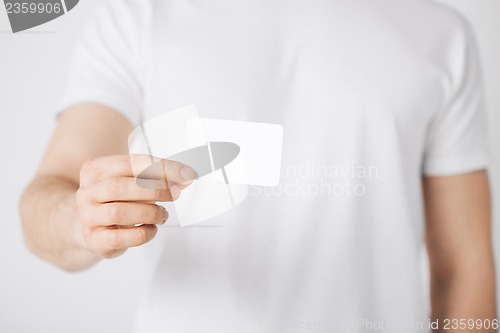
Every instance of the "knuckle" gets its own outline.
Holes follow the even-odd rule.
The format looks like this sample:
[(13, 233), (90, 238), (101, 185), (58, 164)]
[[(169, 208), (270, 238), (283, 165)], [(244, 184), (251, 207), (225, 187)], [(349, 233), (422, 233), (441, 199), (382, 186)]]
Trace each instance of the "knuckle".
[(99, 200), (100, 194), (101, 185), (94, 184), (89, 186), (80, 186), (76, 191), (76, 200), (77, 204), (80, 209), (84, 210), (88, 209), (88, 206), (95, 204)]
[[(107, 242), (105, 241), (99, 236), (100, 232), (92, 228), (84, 228), (84, 239), (86, 246), (88, 250), (94, 253), (98, 256), (105, 259), (114, 257), (115, 253), (120, 250), (114, 246), (110, 244), (114, 241), (111, 240)], [(108, 233), (107, 237), (116, 237), (112, 231), (103, 231)]]
[(108, 241), (109, 247), (114, 250), (120, 248), (121, 242), (121, 233), (118, 231), (120, 230), (113, 230), (109, 232)]
[(113, 249), (108, 249), (103, 251), (98, 255), (105, 259), (113, 258), (117, 250)]
[(95, 223), (91, 213), (87, 210), (80, 210), (80, 218), (81, 228), (83, 228), (84, 235), (87, 237), (90, 237), (92, 232), (92, 227), (93, 229), (95, 227)]
[(168, 195), (166, 190), (161, 188), (157, 188), (155, 189), (154, 190), (154, 195), (156, 200), (161, 201), (168, 201), (169, 199), (169, 195)]
[(108, 219), (110, 223), (116, 225), (116, 224), (120, 224), (121, 218), (121, 210), (120, 205), (116, 204), (110, 204), (108, 208)]
[(121, 192), (123, 187), (121, 181), (118, 179), (112, 179), (107, 182), (107, 187), (106, 191), (110, 198), (111, 197), (117, 197)]
[(78, 204), (77, 207), (77, 219), (79, 223), (81, 228), (85, 228), (82, 230), (90, 234), (93, 230), (93, 228), (97, 227), (100, 223), (100, 219), (95, 217), (98, 216), (98, 211), (96, 210), (97, 206), (86, 204)]
[(88, 185), (95, 182), (101, 175), (102, 170), (100, 169), (98, 160), (94, 159), (95, 160), (89, 160), (84, 162), (81, 167), (80, 170), (80, 184), (89, 186)]
[(79, 207), (85, 204), (86, 200), (86, 190), (82, 188), (79, 188), (76, 192), (76, 200), (77, 204)]
[(156, 226), (152, 225), (144, 225), (146, 226), (139, 227), (138, 230), (137, 237), (136, 241), (137, 241), (136, 245), (142, 245), (148, 242), (154, 238), (156, 234), (157, 230)]
[(82, 230), (83, 234), (83, 238), (86, 245), (90, 250), (93, 250), (92, 234), (90, 228), (83, 226)]
[(129, 167), (132, 165), (133, 160), (135, 160), (134, 155), (121, 155), (119, 156), (119, 160), (118, 162), (123, 166), (128, 168)]
[(102, 256), (102, 252), (103, 245), (98, 236), (93, 232), (89, 229), (87, 229), (84, 233), (84, 241), (86, 246), (88, 250), (98, 255), (98, 256)]
[(95, 162), (92, 160), (86, 160), (82, 165), (80, 170), (80, 174), (81, 178), (87, 178), (87, 176), (92, 174), (94, 172), (95, 166)]
[(137, 231), (137, 239), (136, 239), (138, 246), (147, 242), (149, 237), (147, 230), (145, 227), (140, 227)]

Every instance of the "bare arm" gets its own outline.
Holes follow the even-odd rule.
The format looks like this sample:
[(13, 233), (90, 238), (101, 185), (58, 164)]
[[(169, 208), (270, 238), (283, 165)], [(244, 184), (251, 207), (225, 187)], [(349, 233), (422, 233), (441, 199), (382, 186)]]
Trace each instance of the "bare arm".
[[(157, 232), (156, 224), (164, 223), (168, 215), (162, 207), (155, 205), (156, 201), (172, 201), (172, 189), (159, 190), (147, 190), (135, 186), (130, 164), (131, 156), (127, 155), (127, 138), (132, 128), (129, 122), (121, 115), (106, 107), (95, 104), (82, 104), (69, 109), (60, 116), (56, 130), (44, 158), (34, 179), (21, 198), (20, 209), (26, 242), (29, 248), (40, 257), (67, 271), (78, 271), (90, 267), (101, 258), (114, 257), (123, 253), (129, 247), (141, 245), (151, 240)], [(172, 164), (168, 166), (169, 180), (179, 180), (181, 166)], [(138, 162), (145, 159), (140, 156), (133, 156)]]
[[(432, 312), (433, 319), (439, 319), (440, 323), (438, 332), (442, 332), (444, 319), (478, 319), (483, 320), (496, 318), (495, 283), (495, 278), (492, 247), (490, 194), (487, 173), (483, 171), (462, 175), (445, 177), (428, 177), (424, 179), (424, 188), (426, 209), (427, 227), (426, 237), (431, 271), (431, 290)], [(475, 329), (466, 329), (452, 331), (457, 332), (492, 332), (497, 330)]]

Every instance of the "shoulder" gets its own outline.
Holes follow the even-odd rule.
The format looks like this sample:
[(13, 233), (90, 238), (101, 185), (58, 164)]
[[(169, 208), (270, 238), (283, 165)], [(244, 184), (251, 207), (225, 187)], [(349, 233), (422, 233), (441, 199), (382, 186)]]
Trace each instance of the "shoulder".
[(391, 3), (396, 12), (395, 14), (405, 20), (407, 28), (417, 33), (426, 34), (429, 41), (432, 41), (433, 37), (437, 38), (450, 37), (461, 35), (463, 36), (469, 34), (472, 29), (470, 24), (466, 17), (458, 10), (444, 3), (433, 0), (387, 0)]
[(437, 29), (443, 30), (445, 32), (460, 32), (464, 33), (471, 29), (471, 26), (467, 18), (458, 10), (446, 4), (433, 0), (414, 0), (421, 9), (422, 13), (427, 16), (429, 21), (426, 23), (432, 24)]
[[(372, 10), (377, 13), (378, 17), (377, 21), (384, 26), (387, 34), (393, 37), (394, 42), (419, 56), (423, 59), (435, 59), (434, 63), (448, 63), (450, 56), (462, 53), (474, 42), (473, 29), (471, 25), (464, 15), (454, 8), (440, 2), (432, 0), (383, 0), (373, 4)], [(382, 6), (377, 8), (377, 4)]]

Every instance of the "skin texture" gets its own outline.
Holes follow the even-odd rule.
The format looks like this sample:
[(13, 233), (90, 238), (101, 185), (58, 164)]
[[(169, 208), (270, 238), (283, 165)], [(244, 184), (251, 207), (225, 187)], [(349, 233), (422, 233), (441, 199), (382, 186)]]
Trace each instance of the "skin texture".
[[(431, 270), (431, 286), (432, 316), (434, 320), (439, 319), (441, 329), (434, 332), (451, 332), (442, 329), (445, 319), (496, 319), (495, 278), (492, 249), (490, 194), (487, 173), (483, 171), (463, 175), (444, 177), (428, 177), (423, 180), (426, 208), (426, 238)], [(451, 330), (457, 332), (496, 332), (497, 330), (471, 329)]]
[[(157, 231), (156, 224), (165, 223), (165, 211), (154, 202), (174, 200), (195, 176), (192, 170), (174, 162), (166, 162), (166, 170), (170, 191), (161, 186), (164, 182), (163, 175), (152, 176), (152, 183), (158, 185), (155, 189), (147, 190), (135, 184), (132, 171), (151, 162), (148, 156), (127, 156), (127, 137), (132, 129), (130, 123), (118, 113), (104, 106), (95, 104), (81, 104), (71, 108), (60, 116), (57, 128), (37, 173), (22, 197), (20, 207), (26, 242), (29, 248), (40, 257), (67, 271), (81, 271), (91, 266), (102, 258), (111, 258), (122, 254), (130, 247), (139, 246), (153, 239)], [(431, 269), (432, 317), (436, 319), (492, 319), (496, 317), (495, 289), (491, 234), (490, 197), (487, 176), (484, 171), (450, 177), (426, 177), (423, 182), (426, 210), (427, 243)], [(453, 332), (473, 332), (466, 330), (453, 330)]]
[(132, 129), (130, 124), (123, 116), (104, 106), (92, 104), (82, 104), (69, 109), (60, 116), (56, 130), (35, 178), (22, 196), (20, 208), (26, 243), (33, 253), (67, 271), (81, 271), (91, 266), (102, 258), (111, 258), (123, 254), (128, 248), (142, 245), (153, 239), (157, 231), (156, 224), (164, 224), (169, 214), (154, 202), (173, 201), (196, 175), (192, 170), (176, 162), (165, 161), (165, 173), (151, 174), (150, 184), (157, 185), (148, 190), (136, 185), (133, 170), (143, 170), (152, 163), (150, 157), (143, 155), (127, 155), (127, 137)]

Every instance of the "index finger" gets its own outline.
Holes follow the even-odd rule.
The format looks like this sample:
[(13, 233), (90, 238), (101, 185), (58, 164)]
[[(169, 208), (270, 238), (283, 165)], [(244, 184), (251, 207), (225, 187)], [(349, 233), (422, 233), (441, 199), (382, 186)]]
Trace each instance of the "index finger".
[(190, 167), (178, 162), (159, 158), (148, 155), (140, 154), (142, 155), (117, 155), (101, 157), (85, 163), (82, 169), (80, 182), (82, 186), (90, 185), (109, 178), (116, 177), (133, 177), (137, 178), (137, 182), (140, 186), (141, 179), (146, 179), (163, 180), (167, 188), (170, 183), (181, 184), (196, 178), (196, 174)]

